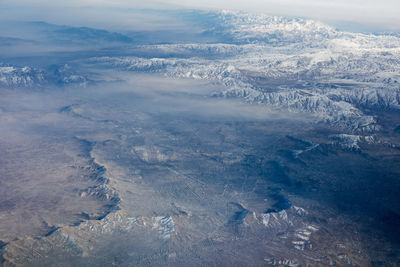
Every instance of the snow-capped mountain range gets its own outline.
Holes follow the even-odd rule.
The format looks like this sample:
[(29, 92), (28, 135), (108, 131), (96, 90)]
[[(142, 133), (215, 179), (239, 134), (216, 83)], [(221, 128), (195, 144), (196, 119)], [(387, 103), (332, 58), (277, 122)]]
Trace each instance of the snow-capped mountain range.
[[(167, 44), (134, 46), (142, 51), (153, 52), (168, 56), (151, 57), (138, 54), (119, 56), (102, 56), (81, 60), (92, 67), (103, 67), (136, 72), (160, 73), (173, 78), (187, 78), (213, 81), (224, 85), (224, 90), (214, 92), (212, 96), (240, 98), (247, 102), (266, 105), (272, 108), (293, 112), (305, 112), (314, 114), (321, 121), (328, 122), (351, 133), (370, 132), (379, 128), (374, 117), (364, 113), (364, 109), (398, 109), (400, 105), (400, 38), (392, 35), (379, 35), (343, 32), (319, 22), (310, 20), (247, 14), (242, 12), (222, 11), (213, 14), (213, 27), (204, 30), (225, 36), (227, 42), (219, 43)], [(43, 71), (25, 67), (20, 69), (10, 66), (0, 67), (0, 84), (7, 87), (20, 86), (31, 86), (37, 83), (42, 83), (47, 79), (57, 80), (59, 84), (79, 83), (84, 85), (88, 80), (84, 74), (73, 74), (69, 67), (63, 67), (55, 75), (47, 75)]]
[(27, 87), (44, 82), (46, 75), (44, 71), (39, 70), (28, 67), (17, 67), (9, 65), (1, 64), (0, 67), (0, 85), (6, 87)]
[(41, 69), (35, 68), (28, 66), (21, 67), (8, 64), (0, 64), (0, 87), (13, 88), (40, 88), (44, 86), (55, 86), (63, 85), (78, 84), (84, 86), (88, 81), (87, 76), (79, 74), (75, 71), (67, 64), (59, 67), (52, 71), (48, 71)]

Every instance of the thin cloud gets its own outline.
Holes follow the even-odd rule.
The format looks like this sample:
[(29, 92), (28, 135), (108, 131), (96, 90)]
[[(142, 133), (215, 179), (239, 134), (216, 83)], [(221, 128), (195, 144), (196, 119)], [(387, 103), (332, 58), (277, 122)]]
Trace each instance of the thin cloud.
[(252, 12), (260, 12), (273, 15), (279, 15), (314, 18), (332, 24), (347, 22), (352, 22), (369, 26), (372, 29), (378, 29), (400, 31), (400, 17), (397, 12), (400, 8), (400, 0), (383, 0), (379, 1), (371, 0), (304, 0), (300, 1), (296, 0), (207, 0), (198, 1), (190, 0), (185, 1), (171, 0), (162, 1), (158, 0), (138, 1), (119, 0), (115, 1), (107, 0), (81, 0), (59, 1), (41, 0), (35, 1), (23, 0), (19, 1), (3, 0), (0, 4), (0, 16), (4, 19), (12, 19), (19, 18), (41, 20), (64, 23), (70, 22), (84, 24), (91, 26), (97, 25), (112, 28), (127, 28), (139, 25), (140, 23), (147, 24), (147, 27), (160, 27), (164, 24), (162, 17), (145, 18), (137, 12), (128, 13), (127, 9), (136, 9), (148, 8), (163, 9), (172, 8), (227, 9), (242, 10)]

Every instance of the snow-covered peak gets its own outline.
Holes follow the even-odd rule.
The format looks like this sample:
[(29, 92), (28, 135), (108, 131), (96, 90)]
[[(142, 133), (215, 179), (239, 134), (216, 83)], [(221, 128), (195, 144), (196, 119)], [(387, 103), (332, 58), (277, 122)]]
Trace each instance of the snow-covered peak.
[(43, 71), (32, 68), (27, 66), (23, 67), (19, 67), (7, 65), (0, 64), (0, 86), (7, 87), (29, 87), (35, 85), (41, 84), (45, 79), (45, 74)]
[(216, 14), (218, 17), (223, 28), (228, 29), (231, 34), (239, 41), (246, 42), (262, 42), (278, 46), (288, 44), (298, 43), (307, 41), (309, 43), (334, 38), (343, 34), (339, 32), (332, 27), (317, 21), (299, 18), (289, 18), (277, 16), (271, 16), (259, 14), (251, 14), (243, 12), (239, 12), (224, 10)]

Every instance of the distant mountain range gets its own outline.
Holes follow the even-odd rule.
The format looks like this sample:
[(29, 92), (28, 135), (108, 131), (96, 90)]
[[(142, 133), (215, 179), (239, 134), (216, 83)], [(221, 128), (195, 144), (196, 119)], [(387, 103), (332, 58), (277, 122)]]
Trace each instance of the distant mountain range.
[[(176, 78), (189, 78), (220, 82), (226, 88), (222, 91), (217, 91), (211, 96), (240, 98), (247, 102), (261, 104), (274, 108), (295, 112), (305, 112), (314, 114), (318, 121), (328, 122), (350, 133), (372, 132), (379, 128), (374, 116), (364, 112), (365, 108), (383, 110), (400, 108), (400, 38), (393, 35), (378, 35), (342, 32), (319, 22), (310, 20), (247, 14), (242, 12), (220, 11), (199, 14), (197, 19), (204, 29), (203, 34), (213, 33), (220, 36), (219, 42), (207, 43), (157, 44), (137, 45), (133, 39), (127, 35), (83, 27), (56, 26), (42, 22), (36, 22), (29, 24), (55, 43), (74, 44), (97, 43), (106, 45), (115, 44), (125, 44), (128, 49), (124, 56), (100, 56), (81, 60), (80, 63), (88, 64), (92, 67), (113, 68), (136, 72), (155, 72)], [(64, 66), (48, 71), (31, 68), (4, 65), (0, 69), (0, 84), (7, 87), (24, 86), (32, 87), (39, 84), (86, 84), (89, 80), (86, 74)], [(209, 19), (206, 24), (204, 18)]]

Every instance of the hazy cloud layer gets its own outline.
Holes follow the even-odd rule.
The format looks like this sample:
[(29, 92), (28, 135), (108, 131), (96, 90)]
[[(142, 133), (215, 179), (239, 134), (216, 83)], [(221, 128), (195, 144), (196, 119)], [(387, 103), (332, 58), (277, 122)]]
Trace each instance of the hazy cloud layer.
[[(235, 0), (231, 1), (223, 0), (208, 0), (198, 1), (190, 0), (186, 1), (170, 0), (162, 1), (158, 0), (140, 1), (133, 1), (121, 0), (117, 1), (105, 0), (96, 1), (92, 0), (51, 1), (47, 0), (34, 1), (26, 0), (17, 1), (3, 0), (0, 4), (0, 17), (10, 19), (44, 20), (56, 23), (65, 23), (69, 22), (91, 26), (106, 26), (110, 28), (122, 27), (128, 28), (139, 24), (143, 27), (165, 27), (165, 18), (160, 15), (151, 17), (127, 9), (154, 8), (160, 9), (167, 8), (178, 8), (182, 7), (189, 8), (214, 9), (238, 9), (253, 12), (261, 12), (269, 14), (278, 15), (308, 17), (324, 21), (336, 25), (345, 25), (349, 22), (366, 25), (362, 29), (400, 31), (400, 18), (397, 13), (400, 8), (400, 0), (383, 0), (379, 1), (371, 0), (268, 0)], [(168, 27), (180, 27), (179, 23), (172, 25), (169, 20)]]

